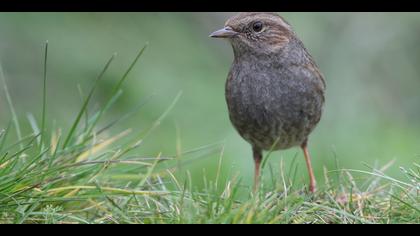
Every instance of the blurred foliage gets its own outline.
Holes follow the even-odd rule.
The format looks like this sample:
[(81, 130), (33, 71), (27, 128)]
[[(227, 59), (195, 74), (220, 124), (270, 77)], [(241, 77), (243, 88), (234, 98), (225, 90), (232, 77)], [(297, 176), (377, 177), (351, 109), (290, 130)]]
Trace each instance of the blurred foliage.
[[(42, 97), (43, 43), (49, 39), (49, 56), (47, 121), (49, 130), (69, 126), (73, 121), (82, 102), (78, 89), (79, 83), (84, 95), (107, 60), (115, 52), (119, 53), (94, 97), (95, 104), (90, 107), (92, 111), (104, 102), (114, 83), (124, 71), (137, 52), (148, 41), (150, 45), (124, 86), (124, 94), (108, 116), (109, 120), (120, 116), (153, 94), (152, 98), (134, 117), (126, 121), (123, 127), (132, 127), (137, 130), (147, 129), (169, 105), (179, 91), (183, 91), (182, 97), (170, 114), (145, 141), (139, 154), (148, 155), (171, 154), (208, 144), (220, 142), (224, 147), (223, 173), (239, 173), (246, 183), (252, 183), (253, 164), (249, 145), (239, 137), (229, 122), (224, 97), (224, 82), (233, 57), (230, 46), (227, 42), (208, 38), (208, 34), (224, 25), (224, 21), (234, 13), (0, 13), (0, 58), (16, 109), (22, 123), (26, 124), (26, 114), (31, 113), (40, 118)], [(398, 166), (405, 166), (420, 158), (420, 48), (419, 13), (284, 13), (283, 15), (292, 25), (318, 63), (327, 81), (327, 101), (323, 118), (310, 140), (310, 146), (317, 175), (321, 180), (323, 166), (333, 169), (338, 161), (340, 166), (348, 168), (361, 168), (365, 162), (369, 165), (383, 165), (395, 158), (396, 165), (387, 172), (398, 176)], [(219, 155), (213, 155), (186, 166), (195, 176), (202, 175), (204, 167), (208, 178), (213, 178)], [(272, 154), (270, 164), (277, 168), (283, 156), (288, 165), (293, 156), (299, 155), (301, 181), (306, 182), (307, 176), (301, 152), (297, 148)], [(6, 127), (11, 118), (2, 90), (0, 94), (0, 128)], [(30, 125), (25, 125), (24, 129), (30, 133)]]

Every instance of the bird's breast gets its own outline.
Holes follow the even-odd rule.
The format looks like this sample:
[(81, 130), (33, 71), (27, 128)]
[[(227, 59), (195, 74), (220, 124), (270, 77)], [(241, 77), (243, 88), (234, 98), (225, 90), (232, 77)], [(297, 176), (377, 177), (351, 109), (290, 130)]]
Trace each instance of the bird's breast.
[(319, 120), (322, 103), (310, 90), (312, 89), (310, 85), (303, 74), (292, 71), (287, 67), (279, 66), (275, 66), (265, 63), (252, 63), (246, 61), (239, 63), (234, 63), (231, 68), (226, 84), (226, 99), (228, 107), (230, 119), (234, 126), (242, 136), (253, 145), (259, 146), (264, 149), (272, 145), (275, 140), (280, 138), (278, 148), (287, 148), (291, 146), (298, 145), (303, 141)]

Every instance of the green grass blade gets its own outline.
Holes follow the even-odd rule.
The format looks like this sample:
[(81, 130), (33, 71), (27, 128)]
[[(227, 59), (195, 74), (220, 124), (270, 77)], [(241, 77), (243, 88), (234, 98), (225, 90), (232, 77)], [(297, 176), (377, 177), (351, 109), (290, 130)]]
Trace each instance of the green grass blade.
[[(1, 62), (0, 63), (0, 77), (2, 78), (3, 82), (3, 87), (6, 97), (7, 102), (11, 113), (13, 122), (16, 129), (16, 133), (19, 140), (23, 139), (22, 138), (21, 130), (17, 115), (10, 95), (6, 80)], [(21, 146), (21, 150), (23, 147), (24, 146)]]
[(113, 101), (114, 95), (116, 95), (120, 90), (122, 86), (122, 85), (128, 77), (129, 74), (137, 63), (140, 58), (146, 49), (149, 43), (145, 43), (147, 44), (139, 51), (137, 55), (124, 74), (112, 90), (111, 95), (106, 104), (99, 112), (99, 113), (91, 125), (87, 132), (88, 136), (93, 130), (97, 123), (101, 118), (104, 113), (109, 107), (110, 105)]
[(29, 113), (28, 112), (27, 117), (28, 121), (32, 129), (34, 134), (39, 134), (39, 135), (37, 139), (38, 146), (41, 146), (41, 139), (42, 133), (39, 128), (37, 124), (36, 120), (33, 114)]
[(46, 134), (45, 131), (46, 115), (46, 111), (47, 91), (47, 69), (48, 49), (48, 41), (45, 42), (44, 61), (43, 80), (43, 92), (42, 109), (41, 128), (40, 133), (41, 131), (40, 142), (39, 151), (41, 152), (42, 148), (43, 150), (43, 145)]
[(90, 100), (92, 98), (93, 94), (96, 89), (98, 85), (98, 83), (103, 77), (103, 76), (109, 67), (111, 63), (114, 59), (116, 55), (114, 54), (113, 54), (106, 64), (96, 80), (90, 91), (90, 92), (77, 116), (64, 142), (62, 149), (65, 149), (68, 145), (73, 136), (80, 121), (85, 111), (86, 110)]
[(12, 124), (12, 122), (9, 122), (7, 128), (2, 131), (1, 136), (0, 148), (0, 152), (2, 152), (7, 140), (8, 135), (10, 130), (10, 128)]

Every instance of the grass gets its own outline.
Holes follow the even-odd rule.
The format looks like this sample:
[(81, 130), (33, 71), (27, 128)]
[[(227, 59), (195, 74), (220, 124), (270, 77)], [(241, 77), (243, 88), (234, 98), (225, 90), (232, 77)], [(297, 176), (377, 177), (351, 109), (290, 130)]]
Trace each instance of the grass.
[[(47, 68), (48, 42), (45, 46), (41, 129), (33, 116), (28, 117), (33, 131), (23, 136), (3, 72), (0, 70), (12, 119), (8, 126), (0, 131), (0, 223), (61, 223), (77, 224), (110, 223), (120, 224), (125, 223), (276, 223), (420, 223), (419, 193), (420, 189), (420, 166), (415, 162), (411, 168), (401, 168), (406, 180), (397, 180), (385, 174), (386, 169), (393, 166), (390, 164), (380, 168), (367, 166), (362, 170), (343, 169), (338, 166), (335, 170), (324, 170), (324, 183), (315, 194), (310, 194), (298, 183), (295, 164), (285, 171), (283, 160), (280, 164), (280, 175), (274, 175), (270, 164), (264, 165), (264, 180), (259, 192), (255, 195), (250, 192), (250, 187), (242, 185), (239, 175), (229, 176), (225, 182), (221, 177), (224, 148), (219, 144), (209, 145), (167, 156), (136, 156), (135, 150), (142, 148), (142, 142), (160, 123), (175, 106), (182, 93), (177, 95), (173, 102), (149, 128), (141, 131), (135, 131), (136, 127), (117, 131), (112, 128), (141, 108), (142, 104), (118, 119), (101, 127), (99, 122), (117, 99), (122, 95), (122, 85), (146, 48), (141, 49), (130, 66), (115, 86), (105, 104), (89, 117), (88, 106), (97, 87), (116, 55), (112, 55), (96, 79), (66, 135), (62, 135), (61, 129), (48, 130), (46, 125), (48, 121), (46, 110), (48, 106), (47, 95)], [(185, 178), (180, 178), (179, 167), (216, 153), (219, 157), (216, 178), (211, 180), (203, 177), (205, 188), (195, 189), (191, 175), (187, 171)], [(249, 192), (244, 198), (240, 191)]]

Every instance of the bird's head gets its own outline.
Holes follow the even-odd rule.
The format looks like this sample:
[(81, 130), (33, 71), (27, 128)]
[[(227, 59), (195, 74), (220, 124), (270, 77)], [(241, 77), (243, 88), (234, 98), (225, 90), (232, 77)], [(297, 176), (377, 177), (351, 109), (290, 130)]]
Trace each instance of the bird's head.
[(225, 38), (230, 41), (234, 49), (235, 53), (242, 53), (246, 52), (257, 53), (265, 53), (276, 52), (288, 44), (293, 35), (293, 31), (291, 27), (282, 17), (275, 13), (253, 13), (248, 12), (244, 13), (241, 13), (228, 19), (225, 24), (225, 27), (212, 33), (209, 37), (218, 38)]

